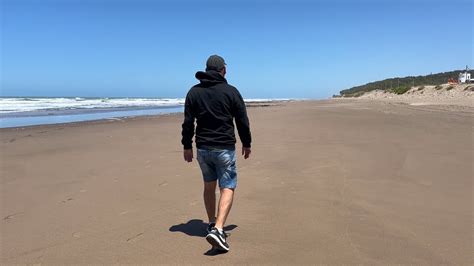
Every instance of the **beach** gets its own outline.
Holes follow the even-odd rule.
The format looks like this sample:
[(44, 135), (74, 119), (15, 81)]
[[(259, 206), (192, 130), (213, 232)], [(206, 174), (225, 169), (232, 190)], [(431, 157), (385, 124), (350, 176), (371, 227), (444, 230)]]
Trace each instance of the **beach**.
[(16, 128), (0, 129), (1, 175), (1, 264), (129, 264), (328, 264), (366, 264), (469, 265), (473, 263), (472, 229), (473, 199), (473, 106), (450, 108), (428, 105), (412, 105), (381, 101), (345, 99), (339, 100), (286, 102), (248, 108), (253, 138), (251, 159), (238, 158), (238, 184), (235, 201), (227, 223), (231, 251), (225, 254), (214, 254), (205, 239), (205, 212), (202, 200), (202, 179), (197, 162), (185, 163), (182, 156), (181, 135), (182, 114), (174, 114)]
[[(392, 103), (403, 103), (415, 106), (432, 106), (441, 107), (445, 109), (458, 110), (461, 108), (466, 107), (470, 108), (474, 107), (474, 85), (468, 83), (466, 84), (451, 84), (427, 85), (412, 87), (404, 93), (400, 94), (393, 93), (389, 91), (379, 89), (363, 93), (356, 97), (346, 97), (352, 99), (359, 99), (364, 101), (369, 100), (382, 101)], [(336, 99), (344, 99), (344, 97), (339, 97)]]

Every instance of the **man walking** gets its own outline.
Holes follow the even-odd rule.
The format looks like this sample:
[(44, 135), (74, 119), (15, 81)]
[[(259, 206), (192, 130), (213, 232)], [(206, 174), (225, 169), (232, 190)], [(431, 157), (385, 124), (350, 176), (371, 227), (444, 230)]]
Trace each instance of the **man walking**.
[[(251, 136), (245, 104), (242, 97), (236, 88), (228, 84), (225, 78), (226, 72), (226, 65), (224, 59), (217, 55), (212, 55), (207, 60), (205, 72), (200, 71), (194, 76), (201, 82), (191, 88), (186, 97), (185, 104), (184, 121), (182, 127), (182, 143), (184, 147), (184, 160), (191, 163), (193, 158), (192, 141), (194, 133), (194, 119), (197, 123), (195, 140), (197, 149), (197, 159), (201, 169), (204, 182), (204, 201), (209, 221), (206, 239), (213, 247), (227, 252), (229, 248), (223, 228), (232, 205), (234, 193), (237, 183), (235, 144), (236, 140), (234, 132), (234, 118), (238, 133), (243, 145), (242, 154), (246, 160), (251, 154)], [(216, 185), (219, 182), (220, 194), (216, 219)]]

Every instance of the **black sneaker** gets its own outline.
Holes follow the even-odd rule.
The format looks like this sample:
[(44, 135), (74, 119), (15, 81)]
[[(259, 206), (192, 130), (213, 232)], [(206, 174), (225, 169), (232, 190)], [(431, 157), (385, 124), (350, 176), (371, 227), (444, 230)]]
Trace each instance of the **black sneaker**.
[(226, 235), (223, 231), (223, 233), (219, 233), (219, 231), (214, 227), (213, 227), (206, 237), (206, 240), (214, 247), (220, 250), (225, 251), (229, 251), (230, 248), (226, 241)]
[(211, 223), (209, 223), (207, 227), (207, 233), (209, 234), (214, 226), (215, 226), (215, 222)]

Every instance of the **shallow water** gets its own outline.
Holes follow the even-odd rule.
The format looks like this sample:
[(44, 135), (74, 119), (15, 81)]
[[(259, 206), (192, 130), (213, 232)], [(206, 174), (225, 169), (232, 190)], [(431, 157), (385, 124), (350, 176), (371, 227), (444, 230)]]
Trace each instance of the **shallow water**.
[(145, 109), (128, 109), (130, 108), (119, 110), (98, 110), (95, 112), (74, 112), (57, 114), (45, 113), (30, 113), (30, 115), (12, 116), (8, 116), (0, 117), (0, 128), (19, 127), (26, 126), (50, 124), (68, 123), (73, 122), (88, 121), (104, 119), (139, 116), (175, 113), (183, 112), (183, 106), (174, 106), (172, 107), (164, 107)]

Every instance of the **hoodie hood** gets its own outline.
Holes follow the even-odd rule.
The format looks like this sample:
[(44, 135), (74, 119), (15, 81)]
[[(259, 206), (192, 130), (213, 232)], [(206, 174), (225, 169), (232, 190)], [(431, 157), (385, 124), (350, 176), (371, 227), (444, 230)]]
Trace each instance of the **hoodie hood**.
[(212, 84), (221, 83), (227, 83), (227, 81), (219, 72), (212, 70), (208, 70), (210, 71), (198, 71), (195, 75), (196, 78), (202, 83), (214, 83)]

